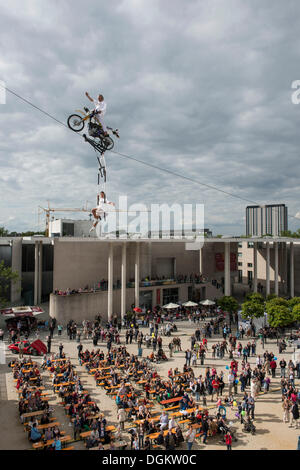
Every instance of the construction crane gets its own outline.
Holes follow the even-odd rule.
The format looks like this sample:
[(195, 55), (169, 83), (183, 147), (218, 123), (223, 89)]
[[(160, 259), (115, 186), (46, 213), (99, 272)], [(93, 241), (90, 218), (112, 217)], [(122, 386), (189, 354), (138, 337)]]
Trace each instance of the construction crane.
[(44, 212), (45, 213), (46, 221), (46, 233), (45, 231), (46, 236), (49, 236), (49, 227), (50, 217), (51, 213), (58, 212), (83, 212), (90, 213), (91, 211), (87, 206), (88, 202), (87, 200), (85, 207), (79, 208), (51, 208), (49, 202), (48, 203), (48, 208), (46, 208), (39, 206), (38, 216), (40, 216), (40, 214)]

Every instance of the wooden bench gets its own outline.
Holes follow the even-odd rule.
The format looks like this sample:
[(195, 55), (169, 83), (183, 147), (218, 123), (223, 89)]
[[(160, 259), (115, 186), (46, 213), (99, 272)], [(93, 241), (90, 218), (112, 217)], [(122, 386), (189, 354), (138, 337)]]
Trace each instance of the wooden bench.
[(176, 406), (169, 407), (164, 409), (163, 411), (171, 411), (175, 409), (179, 409), (180, 407), (180, 405), (174, 405)]

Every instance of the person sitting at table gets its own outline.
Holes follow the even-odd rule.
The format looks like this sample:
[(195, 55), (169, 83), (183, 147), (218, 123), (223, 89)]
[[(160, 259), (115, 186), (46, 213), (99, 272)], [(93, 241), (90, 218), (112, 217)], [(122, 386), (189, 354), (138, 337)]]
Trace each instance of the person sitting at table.
[(176, 433), (175, 431), (174, 437), (175, 441), (175, 446), (177, 447), (179, 446), (181, 442), (184, 442), (184, 438), (180, 427), (178, 424), (175, 429)]
[(160, 417), (160, 430), (166, 429), (168, 426), (168, 414), (164, 411), (163, 411)]
[(99, 434), (98, 430), (92, 430), (90, 435), (87, 440), (86, 445), (86, 446), (88, 449), (96, 446), (99, 442)]
[(180, 411), (185, 411), (188, 407), (188, 402), (186, 398), (182, 398), (184, 399), (180, 400), (179, 405), (180, 403)]
[(59, 437), (61, 434), (61, 432), (57, 425), (53, 428), (53, 434), (54, 438)]
[(62, 448), (62, 444), (60, 440), (60, 438), (57, 434), (57, 436), (55, 436), (55, 439), (52, 445), (53, 449), (56, 450), (61, 450)]
[(50, 440), (53, 439), (53, 432), (51, 428), (49, 428), (51, 427), (47, 428), (44, 434), (43, 439), (45, 443)]
[(195, 402), (193, 398), (191, 396), (188, 400), (188, 408), (194, 408), (195, 406)]
[(162, 429), (159, 433), (158, 437), (154, 439), (155, 444), (160, 445), (164, 445), (165, 441), (163, 431)]
[(151, 441), (149, 437), (146, 437), (144, 444), (143, 450), (150, 451), (151, 449)]
[(30, 441), (35, 442), (33, 443), (40, 441), (42, 436), (40, 432), (38, 431), (36, 423), (33, 423), (33, 425), (30, 432)]
[(50, 421), (48, 416), (47, 413), (44, 413), (41, 418), (41, 422), (40, 420), (41, 425), (48, 424)]

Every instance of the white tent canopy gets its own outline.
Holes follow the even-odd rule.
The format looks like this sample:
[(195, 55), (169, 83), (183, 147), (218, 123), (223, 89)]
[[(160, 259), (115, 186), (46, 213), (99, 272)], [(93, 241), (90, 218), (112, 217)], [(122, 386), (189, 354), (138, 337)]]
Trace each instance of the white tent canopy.
[(165, 305), (161, 308), (170, 309), (174, 309), (180, 307), (178, 304), (170, 303)]
[(201, 301), (200, 304), (206, 306), (210, 306), (215, 305), (215, 302), (208, 299), (204, 300), (206, 301)]
[(194, 302), (190, 301), (188, 301), (182, 304), (182, 305), (186, 307), (194, 307), (198, 306), (198, 304)]

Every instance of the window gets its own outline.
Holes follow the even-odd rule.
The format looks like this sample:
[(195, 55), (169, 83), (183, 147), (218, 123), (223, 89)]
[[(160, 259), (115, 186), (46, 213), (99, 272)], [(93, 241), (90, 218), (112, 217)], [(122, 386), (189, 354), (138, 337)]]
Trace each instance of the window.
[(74, 236), (74, 223), (69, 223), (63, 222), (62, 227), (62, 236)]
[(240, 252), (238, 252), (238, 257), (242, 257), (242, 253)]
[(238, 270), (238, 282), (241, 283), (243, 282), (243, 272), (242, 270)]
[(54, 249), (53, 245), (43, 245), (42, 252), (43, 259), (42, 261), (43, 271), (53, 271), (53, 249)]
[(252, 263), (248, 263), (247, 266), (249, 267), (253, 267), (253, 264)]
[(242, 266), (244, 264), (242, 262), (238, 262), (238, 266)]
[(22, 272), (34, 272), (35, 264), (35, 245), (33, 244), (29, 244), (27, 245), (23, 245), (22, 248)]
[(178, 292), (178, 288), (171, 288), (167, 289), (163, 289), (163, 305), (170, 303), (177, 303), (179, 298)]
[(253, 278), (253, 272), (252, 271), (248, 271), (248, 283), (252, 282)]
[(242, 248), (242, 242), (238, 242), (238, 247), (241, 248)]
[(254, 242), (248, 242), (247, 247), (249, 248), (253, 248), (254, 246)]

